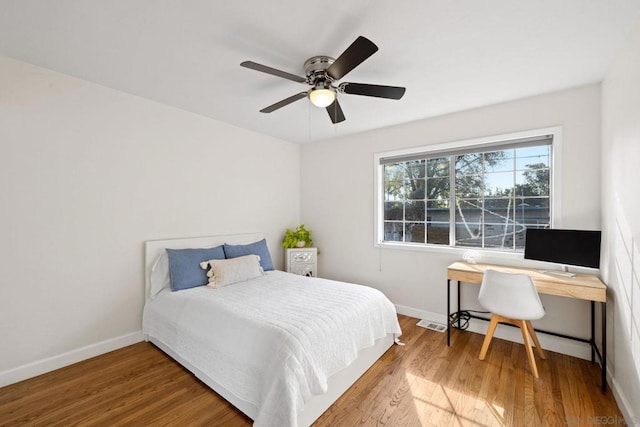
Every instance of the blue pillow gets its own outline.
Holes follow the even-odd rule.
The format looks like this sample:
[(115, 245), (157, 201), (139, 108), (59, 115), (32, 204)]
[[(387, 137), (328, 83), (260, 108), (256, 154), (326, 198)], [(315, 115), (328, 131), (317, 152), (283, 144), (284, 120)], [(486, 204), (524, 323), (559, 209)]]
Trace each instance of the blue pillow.
[(225, 259), (224, 249), (222, 245), (211, 248), (183, 249), (166, 249), (168, 255), (170, 283), (172, 291), (182, 290), (204, 285), (208, 284), (208, 279), (205, 271), (199, 265), (201, 262), (213, 259)]
[(224, 246), (224, 251), (227, 258), (234, 258), (247, 255), (256, 255), (260, 256), (260, 264), (264, 271), (274, 270), (272, 260), (266, 243), (266, 239), (254, 243), (242, 245), (232, 245), (225, 243)]

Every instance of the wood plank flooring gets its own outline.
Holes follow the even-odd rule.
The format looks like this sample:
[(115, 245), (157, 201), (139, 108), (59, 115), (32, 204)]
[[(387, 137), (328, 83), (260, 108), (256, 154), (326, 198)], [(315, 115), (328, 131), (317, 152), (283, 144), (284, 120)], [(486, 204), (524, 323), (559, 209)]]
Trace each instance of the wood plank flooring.
[[(536, 380), (531, 375), (523, 346), (494, 338), (485, 361), (477, 360), (484, 336), (469, 332), (452, 331), (452, 347), (446, 347), (446, 335), (415, 326), (417, 319), (399, 315), (405, 346), (394, 346), (319, 419), (313, 426), (535, 426), (590, 425), (597, 416), (624, 422), (611, 392), (601, 393), (599, 366), (586, 361), (547, 351), (547, 360), (537, 359), (540, 379)], [(250, 426), (251, 421), (166, 355), (148, 342), (134, 345), (0, 389), (0, 426), (124, 426)]]

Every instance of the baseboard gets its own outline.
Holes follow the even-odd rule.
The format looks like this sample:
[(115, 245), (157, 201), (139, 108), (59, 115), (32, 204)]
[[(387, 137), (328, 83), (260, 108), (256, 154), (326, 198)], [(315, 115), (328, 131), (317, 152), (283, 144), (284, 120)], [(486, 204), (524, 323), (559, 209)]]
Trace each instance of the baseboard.
[[(539, 333), (538, 337), (543, 348), (555, 352), (587, 360), (591, 360), (591, 349), (588, 344), (542, 333)], [(396, 304), (396, 310), (400, 314), (421, 319), (426, 319), (447, 325), (446, 315), (431, 312), (410, 307)], [(523, 343), (521, 334), (518, 329), (507, 326), (499, 325), (494, 335), (495, 337), (513, 342)], [(483, 335), (486, 333), (488, 322), (481, 320), (471, 319), (469, 323), (468, 331), (478, 333)]]
[[(638, 412), (638, 408), (635, 408), (636, 413), (631, 405), (622, 392), (617, 382), (614, 377), (609, 377), (609, 383), (611, 387), (610, 389), (614, 396), (619, 408), (622, 413), (624, 418), (627, 425), (632, 426), (640, 426), (640, 413)], [(615, 420), (615, 424), (624, 424)], [(614, 422), (610, 422), (609, 424), (614, 424)]]
[(396, 309), (397, 313), (403, 315), (420, 319), (426, 319), (434, 321), (445, 325), (447, 324), (446, 315), (431, 312), (402, 305), (395, 304)]
[(26, 364), (6, 371), (0, 372), (0, 387), (8, 385), (46, 373), (117, 349), (143, 341), (143, 336), (142, 331), (137, 331), (132, 333), (93, 344), (58, 355)]

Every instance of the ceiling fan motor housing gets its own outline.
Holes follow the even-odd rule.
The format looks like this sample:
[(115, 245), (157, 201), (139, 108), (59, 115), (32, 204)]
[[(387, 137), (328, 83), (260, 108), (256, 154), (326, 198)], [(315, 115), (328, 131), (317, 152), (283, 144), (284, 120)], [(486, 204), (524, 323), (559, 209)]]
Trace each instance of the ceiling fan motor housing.
[(334, 63), (335, 59), (331, 57), (325, 56), (314, 56), (305, 61), (304, 65), (305, 71), (307, 78), (309, 84), (313, 85), (319, 81), (332, 81), (331, 77), (327, 75), (326, 70), (328, 68)]

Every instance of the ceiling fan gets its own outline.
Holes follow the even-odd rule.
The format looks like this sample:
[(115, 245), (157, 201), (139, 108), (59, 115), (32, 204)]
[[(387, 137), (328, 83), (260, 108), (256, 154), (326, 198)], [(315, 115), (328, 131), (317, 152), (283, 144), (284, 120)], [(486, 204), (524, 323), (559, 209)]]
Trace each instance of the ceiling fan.
[(360, 36), (336, 59), (326, 56), (314, 56), (305, 61), (304, 68), (307, 76), (303, 77), (283, 71), (251, 61), (242, 62), (240, 66), (312, 86), (309, 90), (298, 93), (264, 108), (259, 112), (270, 113), (303, 98), (308, 97), (313, 105), (326, 109), (333, 124), (344, 121), (345, 117), (338, 101), (337, 94), (349, 94), (400, 100), (407, 89), (402, 87), (344, 82), (337, 84), (338, 81), (377, 51), (378, 47), (365, 37)]

